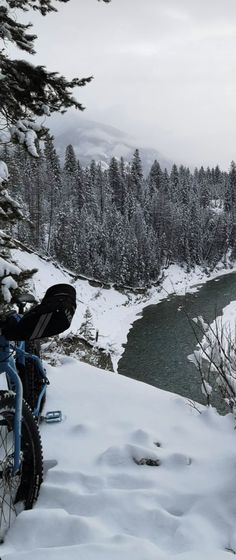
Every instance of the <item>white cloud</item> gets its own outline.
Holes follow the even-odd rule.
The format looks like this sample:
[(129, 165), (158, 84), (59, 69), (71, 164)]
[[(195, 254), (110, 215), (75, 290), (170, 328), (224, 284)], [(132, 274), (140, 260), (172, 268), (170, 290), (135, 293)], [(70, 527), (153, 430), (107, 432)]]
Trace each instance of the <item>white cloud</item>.
[[(236, 133), (236, 96), (236, 0), (134, 0), (114, 0), (107, 5), (95, 0), (71, 0), (60, 5), (58, 14), (53, 14), (45, 18), (32, 14), (40, 38), (37, 44), (38, 54), (35, 60), (40, 63), (48, 63), (49, 68), (59, 70), (67, 76), (86, 76), (92, 74), (96, 77), (92, 84), (79, 91), (79, 98), (88, 107), (87, 116), (124, 129), (133, 136), (137, 135), (137, 142), (143, 140), (172, 158), (176, 158), (186, 163), (192, 161), (198, 164), (202, 162), (217, 163), (227, 167), (231, 159), (235, 159)], [(30, 14), (25, 14), (26, 21)]]
[(178, 8), (174, 7), (170, 7), (166, 6), (168, 7), (164, 7), (163, 12), (164, 15), (168, 18), (172, 19), (176, 21), (182, 22), (186, 22), (190, 20), (190, 14), (185, 11), (179, 10)]
[(149, 43), (135, 43), (133, 44), (125, 44), (120, 46), (116, 51), (117, 52), (121, 54), (125, 54), (132, 55), (140, 57), (148, 57), (158, 55), (160, 52), (160, 47), (157, 45)]

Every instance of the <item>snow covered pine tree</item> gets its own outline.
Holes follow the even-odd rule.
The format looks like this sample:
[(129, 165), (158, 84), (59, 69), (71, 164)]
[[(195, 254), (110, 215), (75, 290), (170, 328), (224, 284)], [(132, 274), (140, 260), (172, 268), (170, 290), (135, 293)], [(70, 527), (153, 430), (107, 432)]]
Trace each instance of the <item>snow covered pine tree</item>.
[[(32, 156), (38, 157), (35, 141), (45, 133), (45, 129), (34, 119), (56, 112), (64, 113), (71, 106), (83, 111), (83, 106), (72, 96), (73, 88), (86, 85), (92, 78), (75, 78), (70, 81), (56, 72), (48, 72), (44, 66), (36, 66), (24, 60), (13, 59), (8, 56), (6, 49), (7, 44), (11, 43), (21, 50), (33, 55), (36, 35), (30, 33), (31, 24), (20, 23), (16, 18), (16, 10), (26, 12), (32, 9), (37, 10), (44, 16), (51, 12), (57, 11), (53, 4), (52, 0), (0, 0), (0, 36), (2, 43), (0, 50), (0, 144), (19, 143), (26, 148)], [(0, 310), (3, 311), (3, 301), (11, 301), (11, 290), (17, 287), (16, 277), (20, 274), (20, 269), (11, 263), (9, 250), (12, 245), (9, 234), (13, 220), (22, 218), (19, 205), (10, 197), (5, 187), (5, 183), (8, 179), (8, 170), (5, 162), (0, 161), (0, 243), (1, 247), (0, 258), (0, 281), (1, 285), (0, 300)], [(70, 0), (54, 0), (65, 3)], [(101, 0), (107, 3), (111, 0)]]

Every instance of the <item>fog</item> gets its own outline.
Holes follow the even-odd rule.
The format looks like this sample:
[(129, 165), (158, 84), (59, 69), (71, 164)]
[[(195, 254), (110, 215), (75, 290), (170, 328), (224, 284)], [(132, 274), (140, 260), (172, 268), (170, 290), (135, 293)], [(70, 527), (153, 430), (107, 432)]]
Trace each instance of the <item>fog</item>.
[[(23, 17), (32, 21), (38, 38), (36, 44), (37, 54), (34, 58), (37, 63), (46, 64), (50, 70), (57, 70), (69, 77), (94, 75), (94, 80), (84, 88), (78, 90), (78, 98), (86, 107), (85, 118), (116, 126), (126, 132), (140, 144), (156, 148), (169, 158), (189, 165), (214, 165), (218, 163), (224, 168), (228, 168), (231, 160), (236, 158), (236, 5), (235, 0), (152, 0), (114, 0), (109, 4), (88, 0), (72, 0), (65, 4), (56, 3), (59, 11), (44, 18), (38, 14), (28, 14)], [(63, 129), (66, 116), (60, 120)]]

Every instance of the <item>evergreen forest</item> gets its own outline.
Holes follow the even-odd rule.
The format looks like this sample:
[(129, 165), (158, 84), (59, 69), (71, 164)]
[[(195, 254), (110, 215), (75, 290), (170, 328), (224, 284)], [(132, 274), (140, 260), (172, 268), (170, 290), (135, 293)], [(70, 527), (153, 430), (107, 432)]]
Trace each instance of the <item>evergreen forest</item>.
[[(173, 165), (170, 171), (161, 168), (157, 160), (152, 163), (148, 176), (144, 176), (139, 151), (135, 150), (131, 163), (112, 158), (106, 169), (94, 161), (84, 169), (77, 159), (72, 145), (67, 146), (62, 164), (55, 148), (53, 137), (47, 134), (45, 141), (38, 146), (39, 158), (32, 158), (21, 145), (2, 146), (0, 157), (7, 163), (10, 175), (8, 185), (11, 196), (18, 202), (23, 210), (24, 219), (15, 224), (9, 222), (8, 233), (42, 254), (47, 255), (79, 274), (95, 278), (101, 281), (134, 287), (149, 286), (157, 281), (163, 268), (172, 263), (187, 265), (187, 271), (196, 264), (211, 269), (221, 260), (236, 257), (235, 247), (236, 179), (236, 164), (232, 162), (229, 172), (221, 171), (218, 166), (212, 169), (196, 168), (192, 173), (188, 167)], [(6, 232), (6, 220), (3, 226)]]

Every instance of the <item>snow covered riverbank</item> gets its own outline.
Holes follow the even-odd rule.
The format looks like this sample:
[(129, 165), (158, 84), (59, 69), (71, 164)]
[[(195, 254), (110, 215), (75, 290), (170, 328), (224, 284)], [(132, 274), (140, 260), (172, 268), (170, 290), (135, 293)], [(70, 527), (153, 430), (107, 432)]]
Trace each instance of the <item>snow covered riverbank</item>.
[[(123, 346), (126, 342), (128, 333), (133, 323), (141, 313), (145, 306), (158, 303), (172, 294), (183, 295), (188, 292), (196, 292), (203, 283), (228, 273), (236, 271), (236, 263), (234, 267), (226, 269), (220, 266), (209, 276), (197, 267), (189, 273), (179, 266), (171, 265), (165, 272), (165, 278), (160, 286), (151, 288), (146, 295), (138, 295), (131, 293), (121, 293), (114, 289), (104, 289), (91, 286), (87, 280), (77, 280), (75, 285), (77, 292), (77, 312), (72, 324), (72, 332), (76, 333), (80, 327), (87, 307), (91, 313), (94, 330), (99, 332), (98, 344), (111, 352), (114, 369), (117, 370), (118, 362), (123, 352)], [(11, 253), (20, 267), (30, 269), (37, 268), (38, 272), (33, 276), (32, 285), (37, 298), (41, 299), (49, 286), (55, 283), (64, 282), (72, 282), (72, 277), (61, 268), (57, 268), (52, 262), (42, 259), (37, 255), (19, 250), (15, 250)]]

